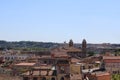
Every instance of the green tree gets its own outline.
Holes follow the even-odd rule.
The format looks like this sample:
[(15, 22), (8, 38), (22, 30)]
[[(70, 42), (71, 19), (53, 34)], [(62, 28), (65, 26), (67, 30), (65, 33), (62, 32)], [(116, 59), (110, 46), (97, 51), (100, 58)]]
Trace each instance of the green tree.
[(96, 53), (92, 51), (91, 51), (89, 53), (88, 51), (88, 56), (92, 56)]

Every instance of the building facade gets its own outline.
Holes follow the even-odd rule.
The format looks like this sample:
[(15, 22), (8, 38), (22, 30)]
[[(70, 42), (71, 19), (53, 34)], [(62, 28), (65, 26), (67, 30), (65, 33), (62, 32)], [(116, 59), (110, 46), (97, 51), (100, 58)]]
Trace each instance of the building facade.
[(110, 72), (112, 74), (120, 74), (120, 56), (104, 56), (103, 59), (103, 65), (106, 71)]

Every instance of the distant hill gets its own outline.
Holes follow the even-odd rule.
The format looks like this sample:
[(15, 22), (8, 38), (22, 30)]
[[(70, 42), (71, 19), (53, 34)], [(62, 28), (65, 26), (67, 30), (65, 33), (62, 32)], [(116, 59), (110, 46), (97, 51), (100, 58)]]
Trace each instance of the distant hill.
[[(0, 40), (0, 50), (7, 49), (29, 49), (27, 50), (31, 49), (30, 50), (32, 49), (37, 50), (41, 49), (39, 50), (44, 50), (52, 48), (57, 46), (64, 45), (64, 43), (60, 43), (46, 42), (42, 42), (28, 41), (8, 41)], [(96, 48), (115, 48), (120, 49), (120, 44), (107, 44), (103, 43), (105, 44), (87, 44), (87, 48), (91, 48), (89, 47)], [(74, 46), (80, 48), (81, 48), (82, 45), (79, 43), (75, 43)]]
[(0, 42), (0, 49), (9, 49), (13, 48), (11, 49), (24, 48), (48, 48), (46, 49), (53, 47), (54, 46), (58, 46), (59, 44), (58, 43), (46, 42), (40, 42), (28, 41), (24, 41), (14, 42), (10, 42), (2, 40)]

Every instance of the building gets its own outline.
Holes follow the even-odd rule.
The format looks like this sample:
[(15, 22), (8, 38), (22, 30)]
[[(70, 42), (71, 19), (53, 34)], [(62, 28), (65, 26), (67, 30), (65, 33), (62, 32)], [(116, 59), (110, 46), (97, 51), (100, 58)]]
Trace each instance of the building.
[(71, 64), (70, 67), (70, 72), (71, 76), (70, 74), (70, 80), (82, 80), (82, 75), (81, 68), (81, 64)]
[(86, 57), (87, 47), (87, 43), (85, 39), (83, 39), (82, 44), (82, 50), (83, 56), (81, 57)]
[(20, 74), (25, 72), (29, 70), (37, 64), (35, 63), (31, 63), (21, 62), (23, 63), (14, 64), (12, 67), (13, 75), (20, 75)]
[(52, 66), (48, 65), (42, 65), (38, 67), (34, 67), (30, 70), (26, 72), (21, 75), (23, 78), (23, 80), (49, 80), (47, 79), (52, 80), (56, 80), (57, 77), (56, 72), (56, 71), (52, 69)]
[(51, 56), (44, 56), (38, 57), (38, 60), (36, 65), (32, 68), (29, 71), (22, 74), (23, 80), (70, 80), (70, 57), (66, 54), (60, 54), (56, 53), (55, 55), (55, 53), (53, 54), (52, 52)]
[[(76, 48), (75, 49), (74, 44), (72, 40), (70, 40), (69, 44), (66, 44), (63, 46), (52, 48), (50, 52), (50, 55), (47, 55), (35, 56), (32, 59), (33, 63), (35, 61), (36, 63), (34, 67), (30, 70), (22, 74), (23, 80), (82, 80), (82, 75), (81, 64), (76, 64), (80, 62), (80, 58), (81, 59), (86, 57), (86, 43), (84, 39), (83, 46), (83, 50), (84, 50), (83, 52), (80, 48)], [(36, 60), (33, 60), (34, 59)]]
[(81, 58), (85, 58), (86, 54), (86, 43), (84, 39), (83, 46), (83, 50), (85, 51), (83, 51), (79, 48), (74, 47), (74, 44), (72, 40), (70, 40), (68, 45), (67, 46), (66, 42), (64, 46), (57, 47), (53, 49), (51, 49), (51, 53), (56, 53), (63, 52), (68, 54), (69, 56), (80, 59)]
[(112, 74), (120, 74), (120, 56), (103, 56), (103, 62), (102, 67), (104, 67), (106, 71), (110, 72)]
[(89, 73), (83, 77), (85, 77), (86, 80), (87, 80), (86, 78), (88, 78), (88, 80), (107, 80), (111, 80), (111, 78), (110, 73), (106, 72), (94, 72), (90, 74), (91, 73)]
[(30, 55), (24, 54), (5, 54), (2, 56), (5, 61), (8, 61), (6, 60), (10, 61), (21, 60), (26, 60), (29, 56), (30, 58)]

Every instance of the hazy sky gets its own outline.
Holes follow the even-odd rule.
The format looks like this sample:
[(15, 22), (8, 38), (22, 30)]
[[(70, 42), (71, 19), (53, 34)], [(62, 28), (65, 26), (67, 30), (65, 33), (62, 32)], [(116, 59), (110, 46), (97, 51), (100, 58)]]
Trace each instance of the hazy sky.
[(53, 42), (62, 42), (70, 40), (68, 39), (73, 39), (73, 41), (77, 43), (81, 43), (82, 39), (86, 39), (88, 43), (105, 43), (103, 42), (110, 43), (120, 43), (120, 0), (0, 0), (0, 40), (15, 41), (27, 40), (34, 41)]

